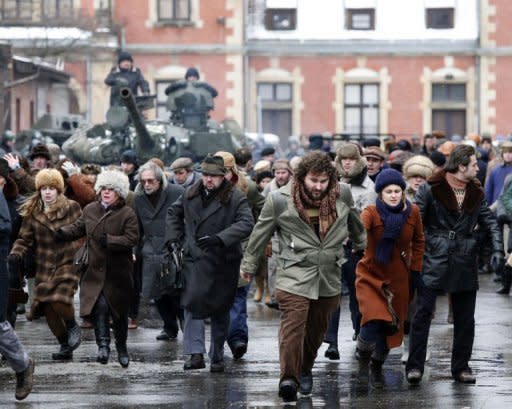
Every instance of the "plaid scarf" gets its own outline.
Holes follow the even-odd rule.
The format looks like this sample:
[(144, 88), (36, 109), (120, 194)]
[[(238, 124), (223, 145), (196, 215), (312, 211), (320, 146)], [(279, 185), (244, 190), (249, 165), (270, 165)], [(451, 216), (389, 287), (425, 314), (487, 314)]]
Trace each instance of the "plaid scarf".
[(314, 200), (309, 197), (305, 191), (304, 184), (296, 181), (292, 185), (292, 192), (293, 202), (299, 214), (300, 218), (314, 229), (313, 224), (307, 212), (307, 209), (315, 208), (319, 210), (319, 236), (321, 240), (323, 240), (332, 224), (334, 223), (337, 217), (336, 206), (336, 201), (340, 194), (340, 188), (337, 182), (331, 182), (332, 187), (329, 187), (327, 192), (321, 200)]

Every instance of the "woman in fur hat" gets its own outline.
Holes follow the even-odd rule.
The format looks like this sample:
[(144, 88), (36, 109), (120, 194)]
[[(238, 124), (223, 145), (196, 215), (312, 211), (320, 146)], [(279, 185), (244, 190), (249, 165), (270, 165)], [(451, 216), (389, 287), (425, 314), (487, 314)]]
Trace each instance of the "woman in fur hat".
[(35, 264), (35, 279), (34, 298), (30, 310), (27, 314), (27, 319), (32, 320), (45, 316), (51, 331), (57, 338), (60, 344), (60, 350), (52, 355), (53, 360), (68, 360), (72, 358), (73, 352), (80, 344), (80, 329), (75, 319), (73, 303), (73, 298), (78, 285), (78, 278), (73, 267), (73, 258), (78, 246), (71, 243), (64, 245), (55, 243), (55, 232), (61, 227), (72, 223), (80, 217), (81, 213), (80, 207), (77, 203), (66, 198), (63, 193), (64, 189), (64, 182), (61, 173), (54, 169), (43, 169), (37, 173), (35, 180), (36, 192), (29, 197), (21, 207), (19, 213), (24, 218), (18, 237), (13, 246), (9, 258), (10, 272), (18, 271), (22, 260), (31, 250), (34, 254)]
[(112, 323), (119, 363), (124, 367), (129, 366), (129, 357), (127, 349), (128, 311), (134, 294), (132, 249), (138, 243), (139, 235), (137, 218), (132, 208), (126, 205), (125, 200), (129, 193), (129, 178), (121, 171), (107, 170), (98, 175), (95, 188), (98, 198), (84, 208), (82, 217), (74, 223), (59, 230), (57, 234), (59, 240), (67, 241), (86, 236), (88, 249), (88, 266), (81, 279), (80, 294), (80, 315), (91, 319), (94, 325), (95, 336), (98, 347), (97, 362), (104, 364), (108, 362), (110, 354), (110, 333), (109, 318), (112, 317)]
[(434, 171), (435, 165), (430, 159), (422, 155), (418, 155), (412, 157), (405, 162), (403, 166), (403, 174), (407, 184), (406, 191), (405, 191), (407, 199), (414, 203), (414, 197), (420, 186), (425, 183), (427, 179), (431, 176)]

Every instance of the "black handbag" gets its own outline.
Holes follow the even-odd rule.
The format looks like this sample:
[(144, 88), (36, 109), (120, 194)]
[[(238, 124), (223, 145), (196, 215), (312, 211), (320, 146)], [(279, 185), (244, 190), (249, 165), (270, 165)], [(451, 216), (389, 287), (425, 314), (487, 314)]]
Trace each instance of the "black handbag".
[(181, 249), (174, 247), (173, 251), (169, 251), (165, 254), (163, 263), (157, 278), (159, 283), (159, 288), (162, 290), (168, 290), (179, 291), (184, 288), (184, 282), (182, 272), (183, 257)]
[(87, 241), (77, 250), (75, 254), (73, 263), (77, 274), (82, 274), (88, 269), (89, 263), (88, 257), (89, 255)]

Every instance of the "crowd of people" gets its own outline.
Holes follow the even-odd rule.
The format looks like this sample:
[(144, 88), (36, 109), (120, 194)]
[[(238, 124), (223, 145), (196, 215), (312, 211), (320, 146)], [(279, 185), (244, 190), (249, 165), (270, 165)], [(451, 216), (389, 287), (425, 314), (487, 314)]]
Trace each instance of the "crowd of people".
[[(199, 165), (183, 156), (166, 165), (158, 157), (142, 164), (133, 150), (122, 153), (120, 162), (104, 168), (93, 164), (75, 164), (61, 154), (53, 157), (45, 144), (35, 145), (26, 159), (11, 147), (0, 160), (0, 351), (17, 375), (16, 399), (22, 400), (32, 391), (34, 364), (13, 330), (26, 287), (31, 291), (26, 316), (29, 321), (44, 317), (59, 346), (51, 358), (56, 361), (71, 360), (81, 341), (82, 329), (93, 328), (98, 349), (95, 361), (103, 365), (110, 361), (110, 328), (114, 336), (118, 362), (124, 369), (130, 365), (128, 329), (138, 327), (140, 298), (155, 305), (163, 325), (155, 341), (174, 341), (181, 331), (185, 371), (206, 368), (205, 321), (210, 325), (209, 369), (214, 374), (225, 370), (225, 344), (236, 361), (250, 351), (247, 309), (248, 297), (280, 311), (279, 350), (280, 371), (279, 394), (286, 402), (313, 393), (313, 365), (322, 342), (328, 344), (325, 357), (339, 361), (338, 338), (341, 293), (347, 294), (360, 371), (367, 372), (372, 387), (381, 388), (386, 384), (382, 369), (390, 350), (407, 342), (409, 349), (404, 359), (407, 382), (420, 383), (428, 355), (429, 330), (437, 296), (448, 293), (454, 328), (451, 368), (453, 378), (460, 383), (476, 382), (470, 366), (475, 327), (474, 315), (479, 273), (493, 272), (501, 283), (500, 294), (509, 294), (512, 278), (512, 258), (504, 264), (504, 255), (512, 251), (512, 238), (502, 245), (512, 220), (512, 140), (493, 147), (492, 140), (474, 134), (459, 141), (448, 140), (440, 131), (410, 140), (372, 140), (339, 142), (334, 150), (329, 143), (302, 145), (299, 138), (290, 138), (290, 149), (280, 158), (273, 147), (261, 148), (257, 162), (247, 147), (233, 152), (212, 152)], [(181, 288), (161, 280), (171, 254), (181, 253)], [(78, 315), (73, 308), (76, 291), (80, 302)]]

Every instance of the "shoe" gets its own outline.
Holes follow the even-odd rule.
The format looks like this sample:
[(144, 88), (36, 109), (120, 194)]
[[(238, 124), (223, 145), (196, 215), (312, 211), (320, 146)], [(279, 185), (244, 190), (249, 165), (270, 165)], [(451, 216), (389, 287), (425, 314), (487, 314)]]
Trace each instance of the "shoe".
[(60, 348), (58, 352), (52, 354), (52, 359), (55, 360), (59, 360), (64, 361), (71, 360), (73, 357), (73, 349), (68, 345), (67, 338), (66, 340), (60, 343)]
[(264, 286), (264, 280), (263, 276), (256, 276), (255, 279), (256, 290), (254, 294), (253, 300), (256, 302), (261, 302), (263, 296)]
[(247, 345), (245, 342), (239, 341), (235, 343), (234, 344), (232, 350), (233, 358), (236, 360), (241, 359), (247, 351)]
[(26, 398), (30, 393), (32, 389), (33, 385), (33, 376), (35, 364), (32, 358), (29, 358), (29, 364), (27, 368), (23, 371), (16, 374), (17, 382), (16, 386), (15, 395), (16, 400), (22, 400)]
[(26, 313), (26, 309), (25, 304), (20, 304), (22, 303), (18, 304), (17, 303), (16, 314), (18, 315), (22, 315)]
[(325, 357), (331, 360), (339, 360), (340, 358), (340, 354), (336, 344), (332, 343), (330, 343), (324, 354)]
[(283, 401), (288, 402), (296, 401), (297, 399), (297, 386), (296, 382), (291, 379), (285, 379), (280, 383), (279, 388), (279, 396), (282, 397)]
[(383, 362), (374, 360), (372, 358), (372, 360), (370, 364), (370, 384), (376, 389), (383, 389), (385, 385), (385, 378), (382, 369)]
[(109, 360), (110, 353), (110, 349), (109, 346), (100, 346), (99, 345), (98, 350), (96, 361), (102, 364), (107, 364)]
[(302, 373), (299, 380), (299, 391), (301, 395), (310, 395), (312, 391), (313, 383), (313, 378), (312, 373)]
[(215, 373), (223, 373), (225, 368), (224, 361), (219, 361), (217, 362), (212, 362), (210, 366), (210, 372)]
[(266, 306), (272, 309), (280, 310), (279, 309), (279, 305), (277, 301), (273, 300), (272, 300), (268, 303), (266, 303)]
[(271, 303), (272, 301), (271, 296), (267, 293), (266, 297), (265, 295), (264, 303), (267, 305)]
[(461, 383), (470, 384), (475, 384), (476, 382), (476, 377), (470, 372), (472, 371), (468, 369), (460, 372), (457, 374), (453, 376), (454, 380)]
[(66, 322), (66, 326), (68, 333), (68, 344), (72, 350), (73, 350), (77, 349), (81, 342), (81, 330), (78, 324), (75, 319)]
[(126, 343), (116, 343), (116, 348), (118, 356), (118, 361), (123, 368), (127, 368), (129, 365), (130, 359), (128, 354), (127, 347)]
[(164, 329), (156, 336), (156, 340), (163, 341), (167, 341), (174, 340), (177, 338), (177, 334), (174, 334), (170, 333)]
[(128, 329), (137, 329), (138, 327), (138, 322), (136, 318), (129, 318), (128, 321)]
[(402, 349), (401, 362), (402, 364), (406, 364), (409, 356), (408, 346), (409, 342), (409, 338), (408, 335), (405, 335), (402, 342)]
[(191, 355), (184, 364), (184, 370), (189, 370), (200, 369), (205, 368), (205, 362), (203, 356), (203, 354), (191, 354)]
[(408, 371), (407, 372), (406, 377), (409, 384), (411, 384), (415, 385), (420, 383), (422, 378), (422, 374), (420, 370), (418, 369), (413, 369)]
[(80, 328), (85, 329), (90, 329), (94, 328), (94, 327), (91, 321), (87, 319), (83, 319), (80, 325)]

